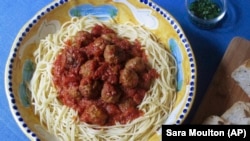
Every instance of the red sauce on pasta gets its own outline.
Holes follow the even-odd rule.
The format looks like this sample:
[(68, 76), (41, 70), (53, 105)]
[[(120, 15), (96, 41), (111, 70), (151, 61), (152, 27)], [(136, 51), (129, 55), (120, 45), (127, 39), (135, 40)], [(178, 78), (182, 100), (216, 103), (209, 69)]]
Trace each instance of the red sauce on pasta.
[(54, 84), (58, 92), (58, 99), (64, 104), (74, 109), (78, 112), (80, 120), (81, 121), (91, 124), (104, 125), (113, 125), (117, 122), (125, 124), (144, 114), (136, 107), (141, 103), (153, 80), (159, 76), (156, 71), (148, 65), (148, 61), (139, 41), (130, 42), (128, 39), (119, 37), (113, 30), (103, 25), (95, 25), (90, 32), (84, 31), (79, 31), (72, 39), (67, 41), (65, 47), (57, 57), (53, 65), (52, 72)]

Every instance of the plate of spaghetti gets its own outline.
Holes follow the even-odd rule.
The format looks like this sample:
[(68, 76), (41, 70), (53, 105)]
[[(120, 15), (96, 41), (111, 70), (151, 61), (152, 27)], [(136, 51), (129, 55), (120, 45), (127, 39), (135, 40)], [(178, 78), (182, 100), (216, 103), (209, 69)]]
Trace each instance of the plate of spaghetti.
[(99, 140), (138, 140), (159, 141), (161, 134), (161, 126), (165, 124), (182, 124), (188, 115), (194, 101), (196, 89), (196, 62), (191, 46), (182, 29), (173, 16), (153, 2), (145, 0), (134, 1), (130, 0), (115, 0), (103, 1), (81, 0), (77, 1), (59, 0), (51, 3), (42, 9), (31, 19), (25, 24), (18, 34), (12, 46), (6, 66), (5, 75), (6, 93), (13, 116), (19, 126), (29, 139), (34, 140), (58, 141)]

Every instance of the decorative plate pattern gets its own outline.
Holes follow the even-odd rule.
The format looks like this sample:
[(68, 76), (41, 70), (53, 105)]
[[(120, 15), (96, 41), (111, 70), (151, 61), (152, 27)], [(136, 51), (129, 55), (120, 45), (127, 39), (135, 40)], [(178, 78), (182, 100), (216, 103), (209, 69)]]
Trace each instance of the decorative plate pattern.
[[(195, 57), (189, 42), (180, 26), (173, 16), (152, 1), (146, 0), (133, 1), (131, 0), (114, 0), (106, 3), (87, 0), (82, 0), (77, 2), (66, 0), (59, 0), (51, 3), (42, 9), (30, 20), (25, 24), (18, 34), (12, 46), (6, 66), (5, 75), (5, 87), (10, 109), (16, 122), (25, 134), (32, 140), (48, 139), (55, 140), (55, 138), (46, 132), (39, 124), (38, 117), (35, 116), (29, 101), (30, 96), (26, 84), (31, 78), (34, 67), (32, 63), (29, 59), (33, 51), (31, 46), (36, 44), (49, 33), (55, 33), (60, 27), (62, 23), (70, 19), (70, 17), (77, 16), (95, 15), (101, 20), (107, 20), (111, 18), (116, 18), (121, 23), (122, 23), (128, 20), (143, 25), (159, 37), (168, 47), (177, 60), (178, 70), (177, 78), (178, 82), (177, 90), (178, 90), (177, 102), (173, 110), (165, 124), (182, 124), (190, 110), (195, 97), (196, 87), (196, 66)], [(21, 67), (23, 71), (19, 71)]]

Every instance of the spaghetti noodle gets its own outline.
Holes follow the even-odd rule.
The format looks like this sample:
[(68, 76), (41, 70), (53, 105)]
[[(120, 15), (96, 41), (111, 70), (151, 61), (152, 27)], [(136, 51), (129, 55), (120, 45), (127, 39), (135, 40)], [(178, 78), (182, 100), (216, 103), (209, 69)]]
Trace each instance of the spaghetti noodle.
[[(32, 102), (35, 112), (39, 117), (41, 124), (48, 129), (49, 132), (57, 136), (61, 140), (72, 140), (70, 141), (80, 140), (147, 140), (164, 123), (172, 109), (176, 98), (176, 73), (177, 71), (175, 59), (172, 55), (162, 44), (158, 43), (156, 37), (146, 30), (141, 26), (137, 26), (130, 23), (122, 24), (118, 24), (113, 21), (105, 22), (89, 17), (85, 17), (81, 18), (73, 18), (69, 21), (63, 24), (61, 28), (57, 33), (48, 35), (45, 39), (41, 40), (38, 48), (34, 53), (36, 68), (30, 83), (30, 90), (32, 94)], [(103, 24), (115, 31), (119, 37), (126, 38), (132, 42), (139, 40), (152, 68), (156, 70), (159, 76), (150, 87), (141, 103), (137, 107), (145, 114), (125, 124), (118, 123), (109, 126), (107, 125), (102, 126), (98, 125), (85, 123), (80, 121), (78, 114), (75, 110), (66, 106), (57, 98), (58, 94), (53, 81), (53, 73), (52, 75), (53, 64), (57, 57), (67, 44), (66, 41), (75, 36), (77, 32), (82, 30), (89, 31), (97, 24), (101, 25)]]

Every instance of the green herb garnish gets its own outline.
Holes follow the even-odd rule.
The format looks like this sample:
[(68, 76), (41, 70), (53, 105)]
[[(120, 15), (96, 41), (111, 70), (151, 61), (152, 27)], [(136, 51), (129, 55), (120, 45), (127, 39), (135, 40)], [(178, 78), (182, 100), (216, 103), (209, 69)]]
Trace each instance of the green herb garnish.
[(208, 19), (212, 19), (216, 17), (221, 13), (221, 9), (220, 8), (217, 4), (210, 0), (197, 0), (193, 2), (189, 5), (189, 7), (190, 11), (196, 16), (203, 19), (207, 20)]

